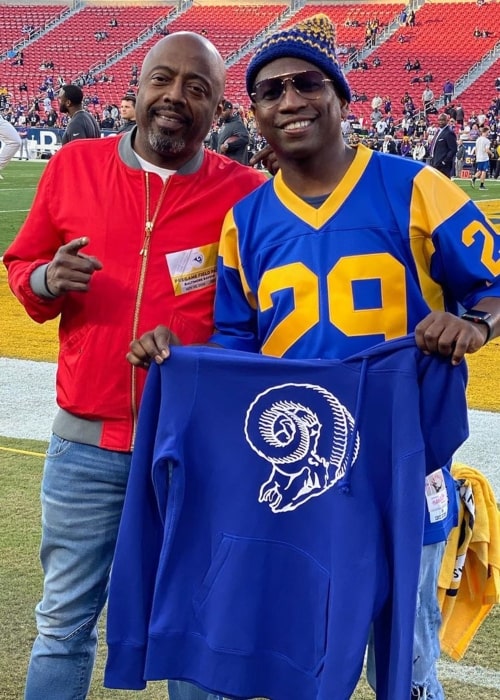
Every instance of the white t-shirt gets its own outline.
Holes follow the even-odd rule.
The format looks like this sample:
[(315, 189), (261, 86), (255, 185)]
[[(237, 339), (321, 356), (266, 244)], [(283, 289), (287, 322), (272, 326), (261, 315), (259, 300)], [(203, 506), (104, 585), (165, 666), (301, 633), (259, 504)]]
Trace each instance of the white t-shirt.
[(490, 148), (491, 141), (487, 137), (483, 136), (479, 136), (477, 139), (475, 144), (476, 162), (485, 162), (489, 160), (489, 156), (488, 151)]
[(157, 166), (142, 158), (134, 151), (136, 157), (143, 170), (149, 172), (153, 172), (159, 175), (164, 183), (170, 176), (177, 171), (164, 168)]

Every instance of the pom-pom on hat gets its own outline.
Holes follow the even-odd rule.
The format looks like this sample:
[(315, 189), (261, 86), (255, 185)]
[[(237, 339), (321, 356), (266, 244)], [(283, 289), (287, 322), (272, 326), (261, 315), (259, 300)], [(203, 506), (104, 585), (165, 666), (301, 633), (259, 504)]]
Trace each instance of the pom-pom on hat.
[(350, 102), (351, 98), (351, 92), (336, 55), (335, 46), (335, 28), (326, 14), (317, 14), (269, 36), (259, 45), (247, 68), (246, 77), (246, 86), (249, 96), (253, 91), (255, 78), (262, 67), (277, 59), (285, 57), (300, 58), (313, 64), (322, 70), (333, 82), (339, 94)]

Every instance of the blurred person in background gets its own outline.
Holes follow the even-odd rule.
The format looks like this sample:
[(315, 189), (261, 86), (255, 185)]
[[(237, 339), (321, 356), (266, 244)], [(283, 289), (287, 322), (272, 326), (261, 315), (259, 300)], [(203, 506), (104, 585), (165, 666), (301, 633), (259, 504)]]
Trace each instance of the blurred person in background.
[(0, 180), (4, 178), (1, 172), (6, 166), (21, 146), (21, 137), (13, 126), (0, 115), (0, 141), (2, 145), (0, 152)]
[(25, 126), (19, 129), (18, 133), (21, 139), (21, 143), (18, 155), (18, 159), (21, 160), (23, 159), (23, 153), (24, 157), (27, 161), (30, 160), (29, 148), (28, 147), (29, 143), (28, 138), (28, 130)]
[(136, 125), (135, 113), (136, 99), (135, 94), (127, 93), (122, 99), (120, 105), (120, 113), (121, 125), (117, 133), (123, 133), (132, 130)]
[(58, 95), (59, 109), (62, 114), (67, 114), (70, 119), (66, 129), (62, 137), (62, 146), (72, 141), (79, 139), (100, 138), (101, 132), (99, 127), (94, 117), (83, 108), (83, 99), (84, 95), (82, 90), (79, 86), (71, 84), (66, 84), (61, 87)]
[(233, 160), (245, 165), (248, 163), (248, 155), (249, 135), (248, 131), (239, 114), (234, 112), (233, 104), (226, 99), (223, 104), (223, 109), (221, 117), (221, 123), (218, 135), (218, 152)]

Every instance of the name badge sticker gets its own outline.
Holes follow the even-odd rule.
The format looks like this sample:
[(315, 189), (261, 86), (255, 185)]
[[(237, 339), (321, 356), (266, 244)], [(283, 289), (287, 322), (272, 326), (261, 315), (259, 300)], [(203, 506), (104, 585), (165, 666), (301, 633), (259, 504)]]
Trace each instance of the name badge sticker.
[(445, 480), (442, 469), (438, 469), (426, 477), (425, 482), (425, 490), (427, 505), (431, 523), (439, 522), (446, 519), (448, 512), (448, 497)]
[(205, 288), (211, 285), (215, 284), (216, 268), (218, 251), (218, 246), (215, 242), (214, 243), (187, 250), (166, 254), (166, 260), (173, 286), (175, 295), (177, 296), (194, 291)]

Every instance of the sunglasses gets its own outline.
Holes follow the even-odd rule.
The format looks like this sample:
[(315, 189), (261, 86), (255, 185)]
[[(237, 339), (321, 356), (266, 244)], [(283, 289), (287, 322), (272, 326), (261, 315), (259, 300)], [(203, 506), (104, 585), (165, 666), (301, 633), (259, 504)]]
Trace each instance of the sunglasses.
[(319, 71), (309, 70), (294, 74), (288, 77), (282, 77), (278, 76), (262, 80), (255, 84), (254, 89), (250, 96), (253, 102), (265, 109), (275, 106), (281, 99), (286, 89), (287, 83), (290, 83), (297, 94), (309, 100), (316, 100), (320, 98), (326, 83), (332, 83), (333, 81), (324, 77)]

